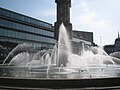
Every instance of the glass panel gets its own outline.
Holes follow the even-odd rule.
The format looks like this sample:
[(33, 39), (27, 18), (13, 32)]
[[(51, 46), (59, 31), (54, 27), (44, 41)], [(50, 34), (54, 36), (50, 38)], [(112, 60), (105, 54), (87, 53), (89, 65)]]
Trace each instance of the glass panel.
[(3, 36), (3, 30), (4, 29), (0, 28), (0, 35)]

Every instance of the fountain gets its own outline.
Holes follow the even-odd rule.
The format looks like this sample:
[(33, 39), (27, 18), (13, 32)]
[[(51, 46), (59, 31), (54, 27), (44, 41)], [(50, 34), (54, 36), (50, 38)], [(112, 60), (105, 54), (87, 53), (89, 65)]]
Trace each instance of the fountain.
[[(51, 88), (92, 88), (92, 87), (100, 89), (102, 87), (106, 88), (110, 88), (114, 86), (118, 88), (119, 87), (120, 88), (119, 84), (120, 82), (120, 59), (113, 57), (109, 56), (101, 47), (88, 47), (88, 49), (87, 50), (83, 48), (82, 51), (78, 51), (83, 53), (81, 55), (77, 54), (74, 54), (72, 51), (71, 42), (67, 34), (66, 29), (62, 23), (60, 27), (59, 38), (58, 42), (54, 47), (53, 49), (37, 51), (32, 49), (32, 47), (27, 44), (21, 44), (11, 51), (7, 58), (4, 61), (2, 65), (0, 65), (0, 80), (4, 81), (0, 83), (0, 87), (4, 87), (8, 86), (9, 88), (13, 87), (18, 88), (22, 87), (23, 88)], [(21, 83), (25, 81), (26, 83), (24, 84)], [(81, 47), (84, 47), (84, 43), (83, 46)], [(17, 82), (19, 83), (14, 83)], [(113, 82), (115, 83), (110, 83)]]

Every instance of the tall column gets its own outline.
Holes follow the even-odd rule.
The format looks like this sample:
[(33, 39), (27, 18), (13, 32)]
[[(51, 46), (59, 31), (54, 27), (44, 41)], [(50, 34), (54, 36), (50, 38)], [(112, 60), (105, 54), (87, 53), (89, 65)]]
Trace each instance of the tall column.
[(57, 20), (54, 24), (55, 28), (54, 26), (55, 31), (54, 35), (55, 39), (59, 40), (58, 39), (59, 35), (59, 29), (61, 22), (62, 24), (62, 21), (65, 26), (67, 30), (67, 32), (70, 38), (72, 38), (72, 24), (70, 22), (70, 14), (71, 0), (55, 0), (55, 3), (57, 3)]

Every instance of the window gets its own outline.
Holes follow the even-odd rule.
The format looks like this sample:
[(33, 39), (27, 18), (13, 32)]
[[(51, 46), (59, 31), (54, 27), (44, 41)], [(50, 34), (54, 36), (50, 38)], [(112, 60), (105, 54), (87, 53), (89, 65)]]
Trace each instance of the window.
[(3, 35), (3, 30), (4, 29), (0, 28), (0, 35), (4, 36)]
[(14, 18), (14, 13), (11, 13), (10, 16), (12, 18)]
[(4, 26), (4, 20), (0, 19), (0, 26)]

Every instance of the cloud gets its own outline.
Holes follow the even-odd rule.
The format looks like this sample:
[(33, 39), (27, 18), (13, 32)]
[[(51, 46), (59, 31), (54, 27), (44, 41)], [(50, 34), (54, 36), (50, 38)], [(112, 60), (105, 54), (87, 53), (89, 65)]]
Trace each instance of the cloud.
[[(106, 7), (106, 3), (107, 5), (109, 1), (104, 3), (101, 1), (97, 2), (99, 1), (93, 0), (74, 0), (74, 1), (72, 0), (71, 17), (72, 15), (71, 20), (73, 21), (71, 21), (73, 25), (73, 28), (74, 30), (87, 31), (93, 32), (94, 42), (98, 44), (100, 44), (100, 35), (102, 38), (102, 43), (103, 45), (107, 44), (114, 43), (116, 32), (115, 33), (115, 28), (116, 24), (114, 23), (118, 20), (114, 19), (117, 18), (119, 20), (117, 17), (118, 15), (117, 13), (116, 16), (112, 16), (114, 13), (117, 9), (112, 10), (115, 11), (113, 12), (111, 12), (111, 8), (114, 9), (111, 7)], [(112, 2), (111, 4), (108, 5), (111, 6), (112, 6)], [(110, 12), (109, 10), (110, 8)]]
[(90, 12), (88, 13), (87, 13), (79, 17), (81, 19), (79, 20), (83, 22), (82, 23), (86, 25), (88, 27), (94, 30), (97, 30), (102, 29), (100, 30), (104, 29), (103, 30), (110, 27), (108, 26), (107, 22), (108, 24), (108, 20), (99, 20), (95, 19), (96, 15), (96, 13), (94, 12)]
[(79, 0), (78, 3), (74, 3), (73, 1), (73, 4), (77, 4), (72, 6), (74, 6), (72, 10), (72, 21), (74, 24), (75, 28), (79, 29), (81, 26), (82, 29), (87, 28), (93, 30), (106, 30), (110, 27), (109, 26), (108, 24), (110, 20), (106, 19), (103, 18), (99, 16), (97, 12), (96, 12), (90, 7), (89, 7), (87, 2)]

